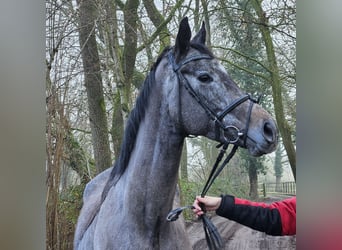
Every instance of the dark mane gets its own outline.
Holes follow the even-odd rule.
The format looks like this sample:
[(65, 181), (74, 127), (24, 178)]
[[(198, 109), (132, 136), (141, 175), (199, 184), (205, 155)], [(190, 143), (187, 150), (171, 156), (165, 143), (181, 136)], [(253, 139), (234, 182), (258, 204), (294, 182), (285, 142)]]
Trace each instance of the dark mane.
[(136, 140), (139, 128), (140, 123), (145, 116), (145, 112), (148, 105), (149, 97), (153, 87), (155, 83), (155, 72), (156, 68), (165, 54), (170, 50), (167, 46), (159, 56), (156, 61), (151, 68), (150, 72), (145, 79), (138, 96), (136, 100), (135, 106), (132, 110), (128, 117), (122, 142), (119, 157), (115, 162), (109, 178), (105, 187), (102, 194), (102, 199), (104, 199), (108, 191), (111, 186), (115, 185), (127, 168), (131, 153), (133, 150)]

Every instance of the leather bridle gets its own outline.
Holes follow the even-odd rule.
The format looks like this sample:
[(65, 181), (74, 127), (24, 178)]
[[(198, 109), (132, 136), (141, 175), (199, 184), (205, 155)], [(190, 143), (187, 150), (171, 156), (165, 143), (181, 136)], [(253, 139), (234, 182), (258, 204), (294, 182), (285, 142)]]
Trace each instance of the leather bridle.
[[(211, 60), (214, 58), (209, 55), (197, 55), (189, 57), (177, 64), (172, 50), (168, 51), (168, 58), (169, 62), (172, 66), (173, 70), (177, 75), (179, 81), (185, 88), (188, 92), (200, 105), (205, 111), (211, 120), (213, 120), (215, 124), (215, 139), (219, 141), (222, 134), (225, 141), (224, 144), (233, 144), (237, 142), (239, 138), (243, 136), (243, 143), (245, 147), (246, 145), (247, 133), (248, 131), (253, 104), (258, 102), (258, 100), (253, 99), (248, 93), (239, 98), (235, 100), (222, 110), (221, 112), (217, 113), (211, 108), (209, 106), (207, 100), (193, 89), (188, 80), (185, 78), (180, 69), (185, 65), (191, 62), (199, 60)], [(230, 125), (225, 126), (222, 121), (225, 116), (231, 112), (237, 107), (243, 103), (248, 100), (251, 100), (248, 112), (247, 122), (244, 130), (239, 130), (236, 126)], [(228, 133), (229, 138), (225, 137)]]

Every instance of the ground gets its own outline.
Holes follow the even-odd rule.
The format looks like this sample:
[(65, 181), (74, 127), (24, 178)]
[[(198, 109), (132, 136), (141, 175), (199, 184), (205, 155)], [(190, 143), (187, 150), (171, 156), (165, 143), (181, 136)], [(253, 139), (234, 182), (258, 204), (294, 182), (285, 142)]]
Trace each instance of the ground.
[[(258, 231), (249, 228), (230, 220), (214, 215), (211, 219), (213, 223), (217, 228), (222, 238), (224, 245), (223, 249), (236, 250), (255, 250), (259, 249), (266, 250), (285, 250), (296, 250), (296, 236), (270, 236)], [(187, 229), (188, 233), (193, 249), (200, 250), (206, 250), (208, 249), (204, 234), (202, 222), (200, 221), (195, 221), (187, 224)]]

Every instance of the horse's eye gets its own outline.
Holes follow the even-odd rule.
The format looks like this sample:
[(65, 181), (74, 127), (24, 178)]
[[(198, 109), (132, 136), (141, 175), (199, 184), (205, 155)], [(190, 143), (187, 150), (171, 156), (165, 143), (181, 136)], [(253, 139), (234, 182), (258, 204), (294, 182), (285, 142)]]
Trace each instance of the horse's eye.
[(208, 83), (212, 81), (213, 80), (211, 76), (210, 75), (206, 73), (201, 73), (203, 74), (199, 75), (198, 80), (204, 83)]

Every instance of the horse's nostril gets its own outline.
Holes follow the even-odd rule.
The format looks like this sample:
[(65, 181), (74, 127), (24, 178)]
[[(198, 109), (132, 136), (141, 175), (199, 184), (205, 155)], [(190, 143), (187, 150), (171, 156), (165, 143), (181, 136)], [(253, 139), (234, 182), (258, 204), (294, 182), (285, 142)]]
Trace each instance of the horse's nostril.
[(276, 140), (277, 135), (276, 137), (277, 132), (276, 128), (274, 124), (268, 121), (267, 120), (264, 124), (264, 129), (263, 134), (266, 141), (270, 143), (274, 143)]

